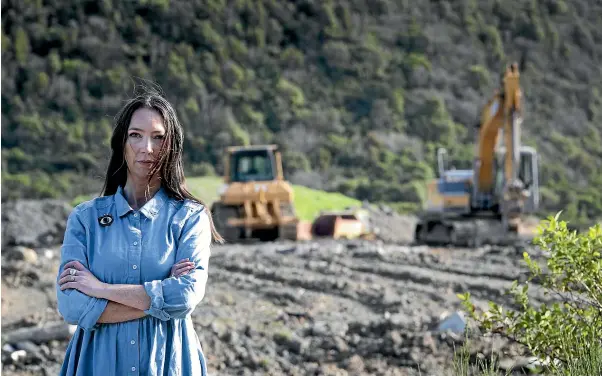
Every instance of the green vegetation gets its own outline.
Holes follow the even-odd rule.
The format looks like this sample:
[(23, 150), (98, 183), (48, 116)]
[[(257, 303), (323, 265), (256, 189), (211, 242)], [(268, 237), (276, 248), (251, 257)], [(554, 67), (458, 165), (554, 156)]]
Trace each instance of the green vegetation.
[[(477, 312), (471, 300), (469, 291), (459, 295), (465, 308), (481, 329), (489, 333), (499, 333), (524, 345), (536, 358), (549, 360), (548, 368), (558, 375), (587, 375), (600, 374), (602, 370), (602, 265), (602, 224), (597, 224), (584, 233), (568, 230), (566, 222), (558, 220), (558, 215), (549, 219), (541, 224), (535, 243), (547, 253), (544, 264), (540, 265), (525, 251), (524, 256), (530, 275), (527, 281), (520, 285), (516, 280), (509, 292), (514, 296), (515, 308), (504, 308), (494, 302), (489, 302), (489, 309), (485, 312)], [(545, 296), (553, 299), (551, 303), (533, 304), (528, 295), (529, 285), (534, 279), (542, 286)]]
[[(595, 347), (590, 345), (594, 339), (582, 338), (573, 338), (575, 339), (565, 341), (564, 345), (573, 349), (577, 356), (569, 359), (565, 362), (556, 362), (551, 364), (548, 362), (535, 361), (524, 365), (527, 370), (526, 374), (541, 374), (551, 376), (585, 376), (598, 375), (602, 374), (602, 346)], [(467, 339), (464, 343), (461, 348), (454, 353), (453, 376), (496, 376), (503, 375), (507, 376), (517, 374), (510, 370), (502, 370), (494, 353), (488, 358), (483, 359), (477, 358), (475, 363), (471, 362), (470, 347), (471, 340)], [(525, 374), (524, 370), (521, 374)]]
[(187, 186), (191, 193), (200, 199), (204, 201), (207, 205), (211, 205), (215, 200), (219, 198), (218, 192), (219, 188), (223, 185), (222, 179), (218, 177), (194, 177), (192, 178), (187, 178)]
[(340, 210), (349, 207), (361, 206), (361, 202), (357, 200), (335, 192), (326, 192), (312, 189), (302, 186), (295, 185), (294, 188), (295, 202), (297, 214), (302, 220), (312, 220), (316, 218), (320, 211), (335, 210)]
[[(313, 189), (298, 185), (293, 185), (295, 202), (297, 214), (300, 219), (310, 221), (316, 218), (320, 211), (327, 210), (341, 210), (350, 207), (360, 206), (362, 202), (335, 192), (327, 192)], [(218, 194), (218, 190), (223, 183), (220, 177), (194, 177), (187, 179), (187, 184), (192, 194), (204, 201), (208, 205), (210, 205), (219, 198)], [(94, 195), (79, 195), (71, 202), (74, 206), (82, 202), (95, 197)]]
[(524, 136), (528, 144), (537, 146), (542, 156), (543, 214), (564, 210), (571, 223), (588, 223), (602, 216), (602, 127), (602, 96), (597, 88), (602, 79), (599, 61), (602, 33), (598, 26), (601, 4), (585, 0), (440, 1), (204, 0), (194, 2), (146, 1), (11, 1), (2, 2), (2, 200), (24, 197), (74, 197), (95, 192), (106, 166), (111, 122), (123, 100), (132, 94), (135, 85), (148, 80), (158, 83), (175, 106), (186, 129), (185, 164), (191, 172), (220, 173), (222, 147), (232, 144), (277, 143), (282, 147), (286, 175), (296, 183), (372, 201), (397, 203), (407, 211), (417, 208), (424, 196), (424, 181), (435, 175), (435, 149), (447, 146), (457, 168), (470, 166), (477, 113), (497, 85), (503, 64), (520, 58), (521, 51), (528, 49), (527, 69), (522, 75), (525, 103)]

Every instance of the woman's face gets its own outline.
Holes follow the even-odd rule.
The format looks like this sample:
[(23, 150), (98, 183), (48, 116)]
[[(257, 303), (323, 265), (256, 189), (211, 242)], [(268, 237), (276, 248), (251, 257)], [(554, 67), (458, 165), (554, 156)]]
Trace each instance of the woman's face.
[(133, 113), (127, 133), (125, 148), (125, 157), (129, 172), (136, 179), (148, 179), (150, 172), (162, 146), (166, 131), (162, 117), (156, 110), (145, 108), (140, 108)]

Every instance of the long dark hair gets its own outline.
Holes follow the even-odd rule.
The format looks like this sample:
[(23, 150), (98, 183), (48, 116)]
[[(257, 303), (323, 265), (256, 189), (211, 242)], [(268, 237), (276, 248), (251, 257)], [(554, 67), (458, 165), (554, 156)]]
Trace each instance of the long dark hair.
[(212, 237), (215, 242), (223, 243), (224, 239), (217, 231), (214, 225), (210, 209), (199, 199), (193, 196), (186, 187), (182, 161), (183, 137), (182, 127), (178, 119), (174, 107), (157, 91), (150, 88), (144, 88), (143, 92), (128, 100), (116, 116), (115, 127), (111, 139), (111, 148), (112, 152), (106, 174), (102, 197), (115, 194), (119, 186), (125, 187), (127, 176), (127, 167), (125, 157), (125, 146), (128, 130), (133, 113), (140, 108), (145, 108), (157, 111), (162, 117), (166, 131), (163, 144), (149, 175), (149, 179), (158, 172), (160, 173), (161, 183), (169, 196), (179, 200), (189, 199), (204, 205), (209, 219)]

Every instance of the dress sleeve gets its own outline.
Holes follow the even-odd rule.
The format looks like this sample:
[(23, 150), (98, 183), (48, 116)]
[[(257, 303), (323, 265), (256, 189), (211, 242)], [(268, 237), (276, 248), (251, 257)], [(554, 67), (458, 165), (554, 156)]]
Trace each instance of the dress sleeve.
[(108, 300), (91, 297), (75, 289), (71, 289), (61, 290), (58, 283), (59, 277), (63, 270), (65, 264), (71, 261), (78, 261), (89, 270), (86, 242), (86, 230), (79, 216), (79, 211), (77, 207), (70, 214), (68, 218), (65, 234), (61, 250), (61, 260), (55, 283), (56, 287), (58, 308), (60, 314), (68, 324), (78, 325), (81, 328), (87, 331), (92, 331), (97, 328), (97, 321), (107, 306)]
[(186, 258), (195, 263), (195, 269), (185, 275), (175, 278), (168, 278), (164, 280), (155, 280), (144, 283), (144, 287), (151, 300), (151, 306), (145, 313), (162, 320), (166, 321), (174, 318), (181, 319), (192, 313), (196, 306), (204, 298), (208, 274), (208, 266), (210, 255), (211, 234), (209, 218), (203, 206), (200, 211), (195, 211), (184, 224), (181, 235), (178, 242), (177, 255), (178, 260)]

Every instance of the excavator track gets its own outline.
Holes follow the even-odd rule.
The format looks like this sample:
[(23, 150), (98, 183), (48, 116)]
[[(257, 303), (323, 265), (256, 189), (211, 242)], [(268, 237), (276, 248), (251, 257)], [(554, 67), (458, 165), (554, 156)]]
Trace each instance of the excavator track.
[(508, 229), (498, 220), (494, 219), (466, 218), (434, 218), (421, 221), (417, 224), (415, 232), (415, 240), (416, 244), (435, 246), (447, 246), (476, 248), (486, 245), (509, 246), (518, 246), (530, 241), (530, 237), (519, 232), (519, 228), (515, 227)]

